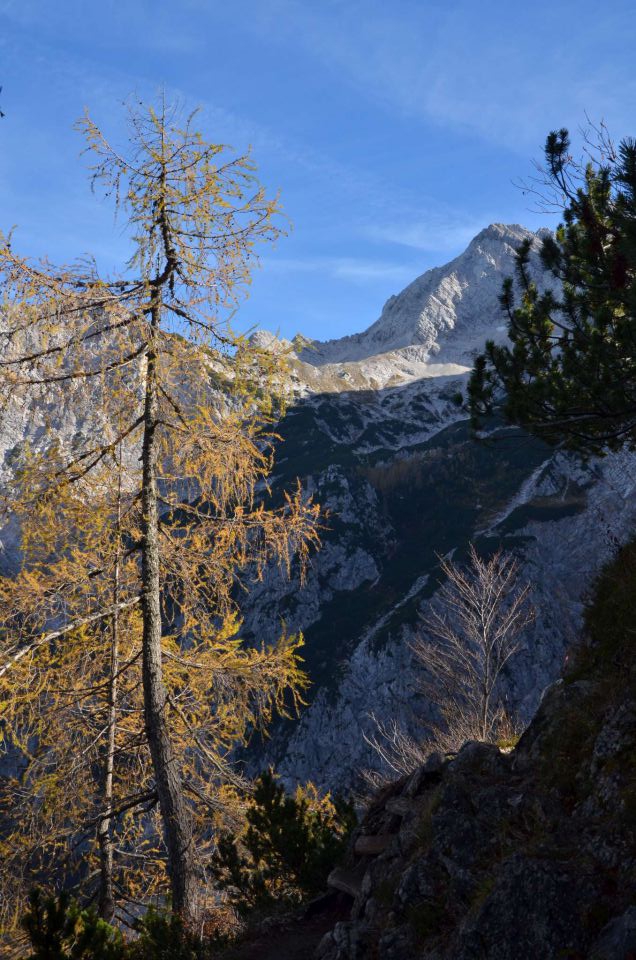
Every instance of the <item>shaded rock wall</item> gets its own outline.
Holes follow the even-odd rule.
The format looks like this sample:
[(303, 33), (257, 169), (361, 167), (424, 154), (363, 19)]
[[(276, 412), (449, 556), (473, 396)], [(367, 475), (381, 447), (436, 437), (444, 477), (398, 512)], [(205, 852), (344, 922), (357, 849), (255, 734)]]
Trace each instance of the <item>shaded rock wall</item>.
[(387, 849), (375, 857), (356, 855), (354, 842), (344, 869), (358, 880), (351, 916), (324, 937), (317, 955), (320, 960), (482, 960), (535, 960), (541, 958), (628, 960), (636, 953), (636, 642), (630, 626), (636, 595), (636, 546), (625, 548), (602, 576), (587, 622), (585, 640), (571, 659), (564, 677), (548, 688), (535, 717), (513, 753), (506, 755), (490, 744), (467, 743), (456, 757), (433, 757), (409, 777), (391, 785), (375, 799), (359, 828), (359, 835), (389, 834)]

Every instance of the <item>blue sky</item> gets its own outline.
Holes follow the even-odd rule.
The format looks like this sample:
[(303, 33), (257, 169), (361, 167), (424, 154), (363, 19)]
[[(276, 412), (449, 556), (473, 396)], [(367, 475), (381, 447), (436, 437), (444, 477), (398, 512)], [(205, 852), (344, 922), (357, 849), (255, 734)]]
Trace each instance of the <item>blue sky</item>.
[(278, 189), (294, 227), (291, 236), (265, 251), (240, 323), (324, 339), (364, 329), (377, 318), (385, 300), (420, 273), (457, 255), (477, 231), (492, 221), (520, 222), (534, 228), (552, 224), (513, 183), (530, 175), (548, 130), (565, 125), (575, 131), (586, 119), (605, 120), (614, 136), (636, 135), (636, 7), (632, 1), (540, 0), (526, 4), (489, 0), (234, 0), (141, 0), (88, 2), (84, 0), (0, 0), (0, 106), (7, 116), (0, 122), (0, 227), (18, 226), (15, 245), (22, 253), (63, 261), (91, 252), (105, 270), (113, 270), (126, 257), (126, 241), (107, 203), (91, 195), (79, 138), (72, 125), (86, 108), (113, 139), (123, 136), (123, 99), (131, 93), (148, 100), (161, 88), (191, 106), (201, 105), (200, 126), (206, 137), (242, 150), (251, 143), (262, 181), (272, 193)]

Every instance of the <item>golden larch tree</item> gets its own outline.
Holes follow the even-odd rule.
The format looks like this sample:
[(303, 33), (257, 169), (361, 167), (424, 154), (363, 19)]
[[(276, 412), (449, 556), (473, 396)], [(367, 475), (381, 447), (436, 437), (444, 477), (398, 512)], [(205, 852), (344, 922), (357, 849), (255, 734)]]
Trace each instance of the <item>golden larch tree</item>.
[[(131, 109), (127, 149), (115, 150), (88, 116), (80, 124), (94, 160), (93, 182), (114, 199), (129, 228), (134, 251), (122, 277), (105, 281), (84, 264), (61, 270), (19, 258), (5, 241), (0, 252), (3, 285), (0, 399), (6, 411), (17, 404), (40, 404), (53, 413), (41, 436), (15, 454), (21, 480), (6, 494), (5, 508), (19, 518), (23, 537), (19, 580), (5, 583), (0, 679), (8, 693), (27, 689), (32, 717), (43, 717), (63, 687), (76, 717), (82, 717), (81, 689), (91, 690), (95, 745), (99, 744), (102, 807), (96, 813), (104, 871), (116, 812), (128, 803), (131, 783), (138, 783), (140, 803), (158, 803), (173, 908), (192, 921), (197, 910), (197, 852), (206, 849), (204, 821), (219, 805), (219, 785), (235, 777), (228, 757), (233, 746), (287, 703), (286, 692), (302, 690), (297, 638), (284, 635), (274, 646), (246, 647), (241, 640), (236, 598), (242, 582), (258, 578), (275, 561), (289, 572), (293, 561), (303, 571), (310, 546), (317, 542), (318, 509), (296, 488), (279, 508), (267, 507), (257, 495), (271, 470), (278, 403), (284, 389), (284, 358), (256, 348), (221, 322), (247, 289), (258, 243), (280, 235), (278, 201), (266, 198), (249, 156), (234, 156), (223, 146), (206, 143), (194, 129), (192, 115), (180, 123), (176, 112), (162, 108)], [(80, 656), (86, 634), (96, 649), (81, 688), (52, 679), (74, 647)], [(82, 424), (69, 443), (58, 437), (60, 416), (82, 409)], [(132, 759), (133, 773), (123, 778), (114, 801), (115, 756)], [(29, 721), (9, 695), (12, 729), (27, 730)], [(42, 741), (42, 723), (24, 746)]]

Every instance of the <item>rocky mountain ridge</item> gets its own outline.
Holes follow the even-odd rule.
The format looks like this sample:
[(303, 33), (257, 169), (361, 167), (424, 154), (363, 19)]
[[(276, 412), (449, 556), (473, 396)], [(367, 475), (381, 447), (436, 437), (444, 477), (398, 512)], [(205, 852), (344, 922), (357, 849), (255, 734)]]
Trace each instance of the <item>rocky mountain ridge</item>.
[(503, 278), (514, 273), (514, 248), (528, 236), (534, 244), (533, 273), (538, 283), (548, 283), (535, 256), (541, 238), (517, 226), (494, 225), (481, 232), (463, 254), (445, 267), (428, 272), (387, 303), (379, 320), (364, 333), (321, 344), (291, 356), (298, 397), (280, 428), (283, 438), (277, 461), (275, 486), (281, 487), (298, 475), (330, 513), (322, 551), (314, 557), (304, 590), (273, 577), (256, 587), (246, 607), (246, 628), (255, 637), (273, 635), (282, 616), (289, 628), (305, 631), (307, 668), (313, 681), (310, 704), (297, 724), (281, 727), (266, 750), (266, 759), (275, 761), (290, 782), (311, 778), (326, 786), (349, 786), (357, 771), (379, 761), (366, 741), (374, 733), (374, 718), (392, 719), (417, 736), (431, 713), (419, 690), (419, 674), (410, 649), (422, 607), (430, 601), (439, 583), (438, 555), (452, 555), (461, 562), (471, 541), (485, 554), (501, 545), (520, 556), (524, 577), (531, 581), (539, 615), (522, 651), (511, 664), (504, 681), (510, 707), (529, 720), (543, 690), (558, 675), (569, 643), (576, 632), (587, 584), (636, 521), (636, 460), (627, 452), (583, 463), (494, 421), (487, 442), (476, 443), (453, 397), (464, 387), (472, 356), (488, 337), (505, 337), (505, 323), (498, 300)]
[[(468, 359), (471, 346), (480, 347), (484, 333), (492, 333), (492, 323), (502, 272), (509, 271), (515, 250), (524, 239), (531, 239), (536, 250), (540, 237), (519, 225), (491, 224), (477, 235), (462, 254), (446, 265), (429, 270), (409, 284), (401, 293), (390, 297), (377, 321), (362, 333), (312, 345), (314, 351), (302, 353), (302, 359), (314, 364), (358, 362), (371, 356), (402, 350), (425, 363), (440, 355), (452, 356), (454, 360)], [(540, 276), (540, 270), (535, 268), (535, 276)]]
[[(417, 379), (455, 377), (469, 372), (474, 355), (487, 339), (505, 340), (506, 325), (498, 304), (503, 275), (514, 275), (514, 254), (521, 242), (529, 238), (532, 244), (531, 275), (542, 286), (551, 285), (537, 257), (543, 230), (534, 233), (519, 225), (506, 225), (495, 223), (482, 230), (471, 242), (465, 251), (446, 265), (428, 270), (386, 302), (379, 318), (363, 332), (327, 341), (309, 341), (299, 336), (300, 345), (280, 340), (292, 353), (299, 391), (329, 392), (366, 387), (377, 389)], [(260, 331), (254, 337), (263, 346), (271, 345), (276, 339), (270, 332)]]

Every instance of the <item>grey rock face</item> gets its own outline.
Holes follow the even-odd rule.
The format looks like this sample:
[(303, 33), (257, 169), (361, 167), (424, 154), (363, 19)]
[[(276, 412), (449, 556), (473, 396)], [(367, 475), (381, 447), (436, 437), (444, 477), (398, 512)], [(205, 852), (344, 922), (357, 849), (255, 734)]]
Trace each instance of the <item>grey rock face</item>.
[(325, 936), (317, 952), (317, 960), (361, 960), (365, 957), (437, 960), (532, 960), (536, 958), (581, 957), (629, 960), (636, 944), (636, 823), (632, 808), (634, 792), (633, 755), (636, 744), (632, 655), (628, 649), (615, 663), (601, 661), (585, 674), (585, 659), (576, 666), (581, 679), (568, 678), (550, 688), (529, 728), (512, 755), (503, 755), (493, 746), (468, 742), (454, 758), (435, 758), (406, 778), (390, 785), (374, 799), (357, 832), (368, 837), (393, 832), (393, 841), (376, 858), (356, 855), (354, 836), (346, 869), (365, 873), (349, 919)]
[[(302, 359), (311, 364), (358, 362), (367, 358), (396, 351), (406, 351), (413, 360), (461, 363), (470, 357), (471, 349), (480, 348), (486, 335), (505, 332), (505, 326), (499, 315), (498, 301), (502, 275), (514, 273), (514, 253), (523, 240), (530, 239), (536, 249), (539, 245), (539, 236), (518, 225), (492, 224), (475, 237), (465, 252), (445, 266), (430, 270), (415, 280), (399, 294), (390, 298), (385, 305), (380, 318), (363, 333), (321, 343), (316, 342), (302, 354)], [(535, 279), (542, 279), (541, 269), (534, 264)]]
[[(573, 457), (558, 453), (495, 423), (487, 446), (476, 444), (452, 396), (463, 387), (472, 355), (488, 337), (505, 338), (505, 324), (497, 300), (504, 276), (514, 273), (514, 250), (521, 240), (531, 238), (536, 253), (540, 238), (521, 227), (495, 224), (480, 233), (463, 254), (446, 266), (428, 272), (387, 303), (379, 320), (363, 334), (311, 346), (295, 366), (299, 399), (280, 428), (283, 438), (277, 468), (279, 488), (301, 476), (305, 485), (330, 511), (323, 550), (314, 557), (306, 588), (286, 584), (273, 573), (246, 604), (246, 623), (254, 636), (275, 634), (280, 618), (305, 632), (307, 666), (313, 682), (311, 703), (297, 724), (277, 731), (264, 760), (274, 760), (290, 782), (311, 778), (328, 787), (348, 787), (359, 769), (379, 764), (366, 739), (374, 735), (375, 719), (394, 719), (412, 735), (421, 736), (432, 710), (419, 691), (419, 673), (411, 651), (420, 613), (433, 598), (439, 579), (438, 555), (450, 554), (461, 562), (471, 541), (484, 553), (501, 544), (521, 558), (524, 576), (532, 583), (538, 618), (502, 682), (510, 707), (529, 720), (543, 690), (558, 675), (580, 619), (584, 594), (595, 573), (634, 526), (636, 518), (636, 458), (629, 452), (582, 464)], [(532, 269), (538, 283), (548, 285), (535, 256)]]

